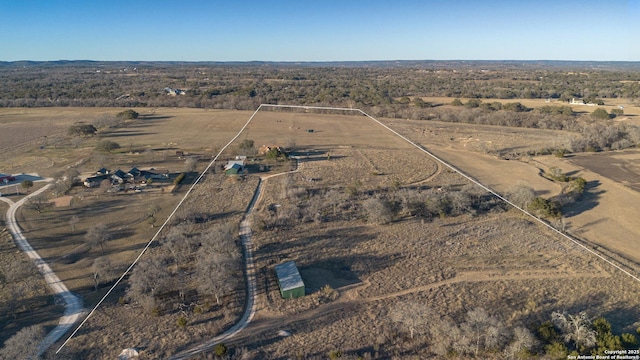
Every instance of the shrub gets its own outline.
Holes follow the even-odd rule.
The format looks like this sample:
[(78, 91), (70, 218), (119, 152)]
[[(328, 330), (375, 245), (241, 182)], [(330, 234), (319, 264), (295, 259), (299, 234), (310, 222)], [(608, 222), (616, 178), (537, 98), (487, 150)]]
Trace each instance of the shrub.
[(94, 125), (88, 124), (76, 124), (78, 125), (73, 125), (68, 128), (68, 135), (73, 136), (94, 136), (97, 131), (96, 127)]
[(179, 328), (185, 328), (188, 322), (187, 318), (183, 316), (182, 316), (178, 318), (176, 322)]
[(606, 120), (610, 118), (610, 116), (605, 110), (601, 108), (598, 108), (591, 113), (591, 117), (598, 119)]
[(536, 216), (540, 216), (550, 218), (560, 218), (562, 215), (557, 202), (545, 199), (541, 197), (535, 197), (528, 206), (528, 210), (535, 214)]
[(228, 352), (228, 350), (227, 346), (223, 343), (219, 343), (215, 345), (214, 350), (214, 354), (217, 356), (221, 357), (225, 356)]
[(463, 104), (459, 98), (455, 98), (451, 103), (452, 106), (463, 106)]
[(184, 173), (180, 173), (175, 179), (174, 178), (173, 185), (179, 185), (182, 181), (184, 179), (185, 175)]
[(553, 155), (559, 158), (562, 158), (569, 152), (565, 149), (558, 149), (554, 151), (553, 150)]
[(126, 110), (117, 114), (116, 117), (121, 119), (128, 120), (137, 119), (139, 115), (140, 114), (133, 110)]
[(96, 150), (100, 151), (101, 152), (110, 152), (116, 150), (120, 148), (120, 146), (118, 143), (108, 140), (102, 140), (96, 144)]

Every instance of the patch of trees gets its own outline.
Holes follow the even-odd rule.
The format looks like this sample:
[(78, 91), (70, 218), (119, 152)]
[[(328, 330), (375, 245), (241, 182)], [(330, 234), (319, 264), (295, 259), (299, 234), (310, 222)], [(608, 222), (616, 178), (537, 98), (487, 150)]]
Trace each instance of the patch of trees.
[(371, 190), (362, 189), (362, 184), (357, 181), (341, 189), (309, 189), (302, 187), (284, 187), (282, 201), (277, 207), (273, 204), (254, 215), (255, 224), (263, 230), (275, 230), (289, 228), (299, 222), (325, 222), (349, 220), (356, 218), (375, 224), (386, 224), (406, 218), (417, 218), (429, 221), (433, 219), (468, 214), (478, 214), (490, 211), (502, 211), (505, 205), (496, 198), (471, 184), (458, 187), (436, 188), (409, 188), (393, 187), (385, 189)]
[[(125, 297), (129, 301), (137, 303), (150, 313), (159, 314), (173, 309), (179, 304), (195, 302), (205, 307), (211, 298), (218, 304), (222, 304), (222, 299), (238, 291), (241, 284), (242, 266), (237, 240), (237, 232), (234, 225), (225, 225), (203, 231), (193, 221), (174, 225), (160, 241), (162, 247), (143, 259), (132, 271)], [(195, 294), (190, 284), (197, 284)]]
[(556, 359), (566, 359), (568, 355), (606, 355), (605, 351), (632, 349), (638, 349), (638, 334), (624, 333), (620, 335), (614, 335), (610, 324), (603, 316), (591, 321), (585, 312), (574, 314), (559, 312), (552, 312), (551, 319), (538, 327), (537, 334), (547, 356)]
[(532, 357), (539, 342), (533, 334), (526, 327), (518, 326), (511, 328), (507, 327), (502, 320), (482, 308), (475, 308), (466, 312), (463, 321), (457, 323), (451, 319), (441, 318), (421, 302), (396, 302), (389, 311), (389, 317), (397, 332), (397, 337), (409, 343), (416, 342), (423, 343), (428, 342), (430, 351), (433, 355), (450, 358), (465, 357), (484, 358), (490, 354), (500, 354), (501, 358)]

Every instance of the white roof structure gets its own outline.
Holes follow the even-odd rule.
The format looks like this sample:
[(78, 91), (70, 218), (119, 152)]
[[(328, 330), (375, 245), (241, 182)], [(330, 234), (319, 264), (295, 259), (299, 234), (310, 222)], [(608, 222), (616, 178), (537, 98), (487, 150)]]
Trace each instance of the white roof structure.
[(285, 291), (302, 287), (304, 287), (304, 283), (296, 266), (294, 261), (289, 261), (282, 264), (276, 265), (275, 269), (282, 291)]

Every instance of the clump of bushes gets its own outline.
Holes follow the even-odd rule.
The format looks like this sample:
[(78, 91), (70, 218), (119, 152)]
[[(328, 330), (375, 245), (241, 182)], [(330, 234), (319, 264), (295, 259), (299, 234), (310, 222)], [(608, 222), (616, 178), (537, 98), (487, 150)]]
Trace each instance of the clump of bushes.
[(121, 112), (117, 114), (116, 115), (117, 118), (125, 120), (130, 120), (137, 119), (139, 115), (140, 114), (135, 111), (130, 109)]
[(535, 197), (528, 206), (528, 210), (538, 217), (551, 218), (556, 219), (561, 217), (562, 215), (558, 202), (551, 200), (545, 199), (541, 197)]

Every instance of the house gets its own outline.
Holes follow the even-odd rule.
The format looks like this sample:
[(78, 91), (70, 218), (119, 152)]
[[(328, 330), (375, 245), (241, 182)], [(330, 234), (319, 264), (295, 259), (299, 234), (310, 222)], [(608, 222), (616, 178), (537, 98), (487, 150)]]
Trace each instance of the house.
[(161, 180), (165, 180), (169, 178), (169, 171), (167, 170), (163, 170), (151, 168), (147, 170), (140, 170), (140, 176), (145, 178), (146, 179)]
[(123, 171), (119, 169), (112, 174), (111, 173), (111, 178), (113, 183), (121, 184), (125, 182), (126, 178), (126, 173)]
[(109, 178), (109, 175), (104, 174), (102, 175), (98, 175), (86, 178), (83, 183), (84, 187), (91, 188), (100, 186), (101, 182), (104, 180)]
[(294, 298), (303, 297), (305, 294), (305, 285), (296, 266), (294, 261), (289, 261), (275, 266), (276, 273), (281, 295), (284, 298)]
[(128, 172), (127, 174), (131, 175), (134, 178), (138, 178), (140, 176), (141, 172), (138, 168), (134, 167), (132, 167)]
[(106, 175), (110, 173), (110, 171), (109, 170), (105, 168), (102, 168), (97, 171), (96, 171), (95, 175)]
[(226, 164), (224, 168), (225, 174), (237, 174), (241, 173), (244, 169), (244, 160), (231, 160)]

